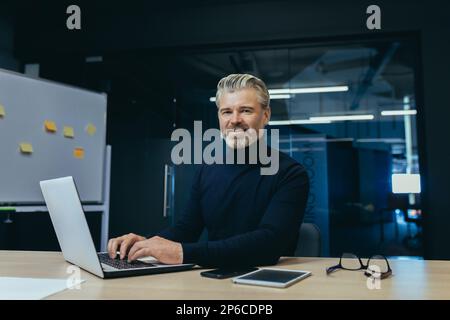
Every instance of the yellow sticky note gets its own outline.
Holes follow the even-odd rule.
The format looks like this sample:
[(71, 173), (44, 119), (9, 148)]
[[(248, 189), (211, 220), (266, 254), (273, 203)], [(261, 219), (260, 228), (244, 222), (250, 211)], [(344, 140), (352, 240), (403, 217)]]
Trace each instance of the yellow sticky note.
[(96, 130), (95, 124), (94, 126), (92, 123), (89, 123), (86, 128), (87, 133), (92, 136), (93, 135), (95, 134)]
[(51, 132), (56, 132), (57, 130), (57, 129), (56, 125), (54, 121), (47, 120), (44, 122), (44, 126), (46, 130), (46, 131)]
[(6, 115), (5, 112), (4, 106), (0, 104), (0, 117), (4, 117)]
[(80, 147), (76, 147), (78, 148), (75, 148), (73, 152), (73, 156), (78, 159), (83, 159), (84, 157), (84, 149)]
[(73, 128), (68, 126), (64, 126), (63, 131), (64, 137), (70, 138), (74, 138), (74, 130)]
[(31, 143), (29, 143), (23, 142), (19, 144), (20, 148), (20, 150), (22, 153), (26, 153), (29, 154), (33, 153), (33, 148)]

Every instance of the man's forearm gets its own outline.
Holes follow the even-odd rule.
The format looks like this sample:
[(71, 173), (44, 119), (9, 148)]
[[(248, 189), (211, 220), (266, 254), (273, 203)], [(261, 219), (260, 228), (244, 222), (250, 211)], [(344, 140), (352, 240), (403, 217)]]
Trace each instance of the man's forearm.
[(182, 243), (184, 259), (183, 257), (183, 263), (195, 263), (207, 267), (221, 267), (244, 266), (267, 265), (275, 264), (278, 260), (282, 253), (284, 248), (283, 244), (284, 240), (282, 236), (278, 236), (275, 232), (269, 229), (259, 229), (254, 231), (222, 240), (204, 242), (202, 243)]

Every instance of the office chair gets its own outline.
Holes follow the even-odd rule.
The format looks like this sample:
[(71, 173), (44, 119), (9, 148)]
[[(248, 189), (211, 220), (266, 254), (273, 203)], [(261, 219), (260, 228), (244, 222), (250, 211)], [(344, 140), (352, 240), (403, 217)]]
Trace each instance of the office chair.
[(319, 257), (321, 254), (321, 235), (318, 226), (312, 223), (302, 223), (300, 230), (298, 242), (297, 247), (295, 254), (296, 256), (307, 257)]

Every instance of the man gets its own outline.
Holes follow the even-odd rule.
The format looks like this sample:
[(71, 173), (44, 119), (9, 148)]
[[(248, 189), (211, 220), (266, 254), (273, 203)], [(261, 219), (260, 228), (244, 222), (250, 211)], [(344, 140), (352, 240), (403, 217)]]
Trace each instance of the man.
[[(195, 175), (189, 202), (184, 213), (173, 226), (148, 239), (142, 236), (131, 234), (109, 240), (108, 251), (113, 259), (119, 248), (121, 260), (127, 255), (130, 261), (147, 256), (153, 256), (161, 262), (169, 264), (192, 263), (207, 267), (251, 266), (276, 264), (280, 256), (294, 254), (309, 192), (309, 184), (306, 171), (300, 164), (280, 151), (278, 173), (271, 175), (261, 175), (260, 170), (261, 163), (222, 164), (202, 165)], [(247, 150), (258, 140), (262, 139), (261, 135), (247, 135), (246, 133), (254, 130), (259, 133), (263, 129), (270, 119), (269, 93), (263, 81), (251, 75), (245, 74), (232, 74), (218, 81), (216, 100), (221, 134), (230, 148)], [(208, 231), (208, 241), (197, 242), (204, 228)], [(269, 152), (279, 152), (273, 149)]]

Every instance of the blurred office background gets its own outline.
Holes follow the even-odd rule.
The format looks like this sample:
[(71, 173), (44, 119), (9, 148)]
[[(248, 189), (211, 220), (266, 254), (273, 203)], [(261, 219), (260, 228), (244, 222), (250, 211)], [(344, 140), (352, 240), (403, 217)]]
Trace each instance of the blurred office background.
[[(163, 188), (164, 166), (170, 163), (170, 135), (175, 128), (188, 128), (192, 133), (194, 120), (202, 120), (204, 129), (218, 126), (214, 97), (217, 80), (230, 73), (251, 73), (263, 79), (272, 91), (272, 121), (269, 126), (280, 130), (280, 149), (295, 158), (307, 168), (311, 183), (311, 190), (304, 221), (319, 225), (323, 238), (322, 252), (323, 256), (337, 256), (344, 252), (353, 252), (365, 256), (376, 253), (405, 258), (450, 259), (450, 202), (448, 182), (450, 178), (449, 155), (445, 137), (450, 136), (449, 118), (450, 52), (450, 21), (446, 16), (450, 6), (444, 1), (378, 1), (381, 11), (382, 30), (367, 30), (366, 24), (368, 1), (199, 1), (174, 1), (117, 3), (80, 1), (68, 2), (21, 1), (0, 4), (0, 67), (97, 91), (108, 93), (107, 143), (113, 146), (111, 192), (110, 236), (116, 236), (130, 232), (146, 235), (174, 222), (188, 198), (193, 166), (174, 166), (173, 206), (167, 217), (163, 217)], [(17, 214), (10, 216), (0, 213), (0, 249), (57, 250), (58, 245), (47, 213)], [(82, 14), (82, 30), (67, 31), (65, 10), (69, 4), (79, 4)], [(89, 212), (88, 219), (95, 241), (99, 243), (100, 217)]]

